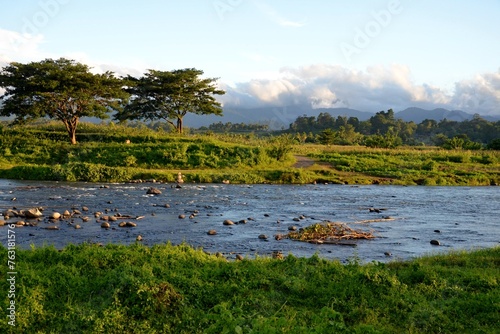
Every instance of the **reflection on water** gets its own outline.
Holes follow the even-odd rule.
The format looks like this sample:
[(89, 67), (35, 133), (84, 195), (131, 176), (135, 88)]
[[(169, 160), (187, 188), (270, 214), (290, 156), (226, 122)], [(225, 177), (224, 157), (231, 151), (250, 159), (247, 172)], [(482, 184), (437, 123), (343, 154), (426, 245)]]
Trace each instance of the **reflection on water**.
[[(88, 207), (89, 222), (84, 222), (79, 218), (58, 223), (60, 230), (50, 231), (43, 228), (47, 226), (46, 219), (35, 227), (16, 228), (17, 247), (27, 248), (31, 245), (52, 244), (59, 248), (69, 243), (134, 243), (140, 233), (144, 244), (151, 245), (170, 241), (174, 244), (185, 242), (210, 252), (221, 252), (231, 257), (238, 253), (249, 256), (270, 254), (275, 251), (308, 257), (316, 253), (322, 257), (345, 261), (356, 257), (364, 262), (402, 259), (454, 249), (469, 249), (497, 246), (500, 241), (500, 190), (495, 187), (413, 187), (391, 186), (287, 185), (244, 185), (186, 184), (179, 190), (165, 184), (116, 184), (102, 185), (81, 183), (31, 182), (0, 180), (0, 209), (44, 207), (45, 218), (52, 212)], [(272, 236), (279, 233), (287, 233), (290, 226), (304, 227), (324, 220), (349, 223), (351, 227), (374, 231), (379, 238), (355, 242), (357, 247), (330, 245), (317, 245), (287, 240), (276, 241)], [(135, 228), (120, 228), (114, 222), (111, 229), (102, 229), (92, 213), (96, 211), (133, 216), (145, 216), (140, 220), (133, 220), (139, 225)], [(390, 216), (396, 220), (364, 224), (358, 222), (380, 218)], [(146, 191), (151, 185), (161, 190), (162, 194), (157, 196), (147, 195)], [(246, 219), (248, 223), (228, 226), (222, 224), (225, 219), (236, 221)], [(2, 244), (7, 245), (7, 230), (3, 226), (0, 231), (5, 231)], [(429, 245), (432, 238), (440, 241), (440, 247)], [(209, 229), (217, 229), (217, 236), (206, 235)], [(268, 241), (257, 239), (260, 234), (269, 235)], [(386, 209), (379, 212), (370, 212), (370, 208)], [(297, 222), (293, 220), (301, 215), (307, 217)], [(74, 224), (79, 224), (82, 229), (73, 229)], [(186, 215), (185, 219), (178, 219), (180, 214)], [(196, 217), (188, 218), (195, 211)], [(385, 256), (388, 251), (393, 257)]]

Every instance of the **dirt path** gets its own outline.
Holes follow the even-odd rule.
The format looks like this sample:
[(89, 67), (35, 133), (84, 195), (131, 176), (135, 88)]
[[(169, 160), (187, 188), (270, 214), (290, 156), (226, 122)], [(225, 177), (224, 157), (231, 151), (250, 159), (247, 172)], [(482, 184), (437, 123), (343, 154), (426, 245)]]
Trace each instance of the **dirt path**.
[(313, 166), (316, 162), (316, 161), (312, 159), (305, 156), (299, 155), (295, 155), (296, 161), (296, 163), (292, 166), (295, 168), (305, 168)]

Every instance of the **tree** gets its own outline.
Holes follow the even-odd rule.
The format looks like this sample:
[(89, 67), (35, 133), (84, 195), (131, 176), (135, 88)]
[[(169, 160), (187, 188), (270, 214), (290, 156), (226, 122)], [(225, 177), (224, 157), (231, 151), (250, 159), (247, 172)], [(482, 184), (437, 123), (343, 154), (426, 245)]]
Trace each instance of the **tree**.
[(268, 154), (272, 157), (279, 161), (284, 161), (287, 156), (293, 149), (293, 144), (295, 144), (295, 140), (291, 134), (284, 134), (282, 135), (273, 137), (270, 141), (271, 146), (268, 150)]
[(325, 145), (329, 145), (334, 144), (335, 141), (337, 137), (336, 133), (331, 129), (326, 129), (320, 133), (318, 139), (321, 144)]
[(226, 93), (222, 90), (217, 89), (214, 85), (216, 78), (210, 78), (202, 79), (203, 71), (192, 68), (182, 69), (183, 70), (164, 71), (151, 70), (139, 79), (129, 76), (128, 79), (131, 84), (126, 90), (132, 95), (130, 103), (125, 107), (123, 111), (115, 115), (116, 119), (121, 121), (127, 119), (164, 120), (170, 124), (176, 129), (178, 133), (182, 133), (183, 129), (183, 118), (188, 112), (196, 114), (209, 114), (222, 115), (222, 111), (221, 104), (215, 100), (214, 95), (222, 95)]
[(0, 116), (16, 116), (14, 124), (21, 124), (43, 117), (60, 120), (64, 123), (72, 144), (76, 144), (76, 130), (81, 117), (96, 117), (102, 119), (108, 118), (107, 114), (113, 110), (120, 110), (123, 102), (127, 100), (128, 94), (122, 90), (122, 80), (117, 78), (110, 71), (103, 74), (92, 74), (88, 66), (68, 59), (61, 58), (57, 60), (47, 59), (42, 61), (25, 64), (14, 62), (3, 68), (0, 74), (0, 86), (7, 90), (0, 98), (4, 103), (0, 110)]

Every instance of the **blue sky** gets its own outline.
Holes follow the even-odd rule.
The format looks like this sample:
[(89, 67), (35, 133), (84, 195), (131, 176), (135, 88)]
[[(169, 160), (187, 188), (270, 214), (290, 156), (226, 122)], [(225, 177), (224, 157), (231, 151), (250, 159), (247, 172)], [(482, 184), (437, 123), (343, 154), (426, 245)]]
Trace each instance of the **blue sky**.
[(371, 0), (346, 1), (322, 0), (149, 0), (138, 1), (130, 0), (32, 0), (14, 1), (0, 0), (0, 67), (11, 61), (36, 61), (46, 58), (68, 57), (90, 65), (97, 71), (112, 70), (121, 75), (128, 74), (139, 75), (149, 68), (165, 70), (193, 67), (203, 70), (207, 76), (220, 78), (218, 83), (229, 92), (222, 98), (225, 105), (246, 106), (308, 104), (317, 107), (349, 107), (373, 112), (390, 108), (398, 110), (413, 106), (428, 108), (443, 107), (500, 116), (500, 0), (465, 1), (461, 0)]

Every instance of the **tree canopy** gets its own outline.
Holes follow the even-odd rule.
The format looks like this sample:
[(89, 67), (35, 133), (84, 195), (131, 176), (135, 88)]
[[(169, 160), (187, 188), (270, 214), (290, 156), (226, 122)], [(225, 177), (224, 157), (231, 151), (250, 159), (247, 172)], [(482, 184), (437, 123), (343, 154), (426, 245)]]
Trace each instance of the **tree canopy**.
[(15, 123), (23, 123), (45, 117), (62, 121), (66, 127), (71, 143), (76, 144), (76, 129), (81, 117), (96, 117), (102, 119), (109, 118), (107, 114), (113, 110), (120, 110), (129, 95), (122, 89), (123, 85), (122, 80), (115, 77), (111, 71), (101, 74), (92, 74), (88, 66), (63, 58), (57, 60), (47, 59), (42, 61), (25, 64), (14, 62), (2, 69), (0, 73), (0, 86), (7, 90), (0, 98), (4, 103), (0, 110), (0, 116), (7, 116), (15, 115)]
[(222, 95), (226, 93), (215, 86), (216, 78), (201, 78), (203, 71), (192, 68), (168, 71), (149, 70), (142, 78), (127, 77), (130, 86), (126, 89), (131, 95), (131, 101), (122, 112), (115, 114), (115, 120), (165, 120), (175, 128), (179, 134), (183, 132), (183, 118), (188, 113), (222, 115), (222, 108), (220, 103), (216, 101), (214, 95)]

